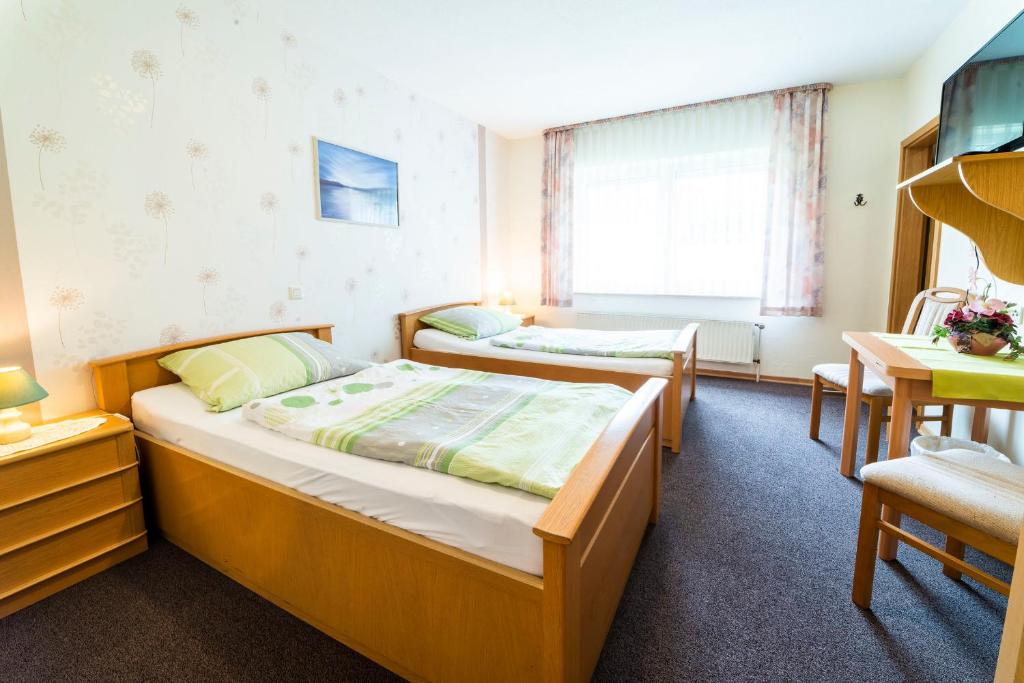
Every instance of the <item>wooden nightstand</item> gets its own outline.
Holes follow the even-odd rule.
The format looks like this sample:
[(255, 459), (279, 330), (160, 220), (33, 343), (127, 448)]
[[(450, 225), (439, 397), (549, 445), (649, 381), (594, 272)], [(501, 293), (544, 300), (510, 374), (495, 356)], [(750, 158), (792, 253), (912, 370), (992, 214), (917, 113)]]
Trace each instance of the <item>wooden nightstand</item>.
[[(0, 619), (147, 549), (136, 453), (131, 421), (111, 415), (107, 422), (90, 431), (40, 447), (0, 457)], [(105, 415), (100, 411), (92, 411), (62, 419)]]
[(535, 323), (535, 316), (532, 314), (527, 315), (522, 313), (522, 321), (521, 326), (533, 326)]

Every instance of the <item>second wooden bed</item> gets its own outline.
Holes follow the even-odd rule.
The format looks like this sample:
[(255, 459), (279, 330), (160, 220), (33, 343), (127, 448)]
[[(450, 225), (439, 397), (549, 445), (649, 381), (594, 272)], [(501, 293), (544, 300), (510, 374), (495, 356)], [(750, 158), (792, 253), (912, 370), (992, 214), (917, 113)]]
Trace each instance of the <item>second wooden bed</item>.
[[(415, 681), (512, 681), (580, 682), (590, 679), (648, 524), (657, 521), (660, 501), (661, 449), (661, 399), (666, 380), (648, 378), (618, 412), (573, 471), (533, 529), (543, 545), (543, 578), (523, 572), (345, 509), (136, 430), (149, 526), (183, 549), (296, 616), (402, 676)], [(330, 342), (331, 325), (251, 332), (193, 341), (92, 362), (97, 401), (104, 410), (131, 416), (131, 394), (180, 380), (157, 364), (157, 359), (177, 350), (276, 332), (306, 332)]]
[[(398, 315), (402, 357), (417, 362), (489, 372), (526, 376), (559, 381), (614, 384), (635, 392), (651, 376), (632, 372), (550, 363), (551, 354), (543, 352), (531, 352), (537, 359), (529, 361), (479, 355), (429, 350), (417, 348), (414, 342), (417, 331), (430, 328), (420, 318), (434, 312), (461, 306), (480, 306), (480, 301), (444, 304), (402, 313)], [(664, 443), (674, 454), (681, 451), (684, 418), (689, 401), (694, 400), (696, 393), (697, 352), (696, 339), (699, 323), (693, 323), (681, 330), (672, 350), (672, 369), (670, 374), (654, 376), (666, 379), (667, 385), (664, 403)]]

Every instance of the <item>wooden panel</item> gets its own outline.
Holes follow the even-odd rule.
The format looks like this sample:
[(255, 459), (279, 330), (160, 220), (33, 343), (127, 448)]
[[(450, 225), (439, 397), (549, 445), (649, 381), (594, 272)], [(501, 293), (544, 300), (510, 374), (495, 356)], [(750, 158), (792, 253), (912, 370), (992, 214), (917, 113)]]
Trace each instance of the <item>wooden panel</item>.
[(54, 536), (0, 555), (0, 600), (6, 599), (48, 576), (62, 571), (99, 551), (112, 548), (137, 536), (144, 531), (141, 502), (134, 502), (127, 507), (72, 528)]
[(1024, 152), (959, 156), (937, 165), (901, 184), (908, 189), (915, 204), (926, 215), (959, 229), (977, 244), (987, 266), (996, 276), (1014, 283), (1024, 283), (1024, 202), (1020, 195), (1020, 187), (1024, 186)]
[(543, 363), (502, 359), (492, 357), (432, 351), (413, 348), (410, 353), (410, 360), (422, 363), (504, 374), (534, 377), (547, 380), (588, 383), (612, 383), (632, 391), (638, 390), (651, 377), (646, 375)]
[(0, 459), (0, 509), (110, 473), (135, 462), (134, 447), (131, 434), (126, 433), (113, 437), (89, 442), (40, 455), (33, 453), (28, 457), (6, 462)]
[[(658, 495), (653, 492), (660, 479), (658, 385), (665, 380), (651, 379), (622, 411), (640, 420), (623, 419), (620, 425), (611, 424), (602, 438), (607, 437), (606, 445), (593, 447), (535, 527), (534, 532), (546, 539), (544, 574), (545, 681), (589, 681), (648, 523), (657, 518)], [(613, 462), (606, 457), (610, 451), (619, 451)]]
[[(1024, 273), (1021, 262), (1024, 257), (1024, 227), (1018, 218), (980, 201), (962, 184), (944, 186), (928, 185), (910, 188), (910, 193), (916, 205), (924, 212), (933, 216), (940, 216), (942, 221), (962, 231), (977, 244), (987, 266), (997, 276), (1012, 282), (1024, 283)], [(984, 228), (971, 228), (972, 225), (984, 225)]]
[(141, 495), (136, 464), (132, 463), (125, 469), (43, 497), (0, 510), (0, 555), (7, 549), (20, 545), (36, 537), (40, 537), (117, 507), (123, 503), (139, 499)]
[(45, 578), (6, 598), (0, 598), (0, 619), (83, 580), (103, 571), (147, 549), (147, 538), (143, 533), (113, 548), (101, 551), (63, 570)]
[[(594, 541), (600, 535), (617, 500), (622, 494), (622, 488), (633, 475), (635, 470), (643, 468), (642, 461), (652, 459), (646, 451), (653, 450), (653, 445), (649, 443), (655, 429), (654, 414), (646, 413), (621, 450), (630, 457), (618, 457), (606, 473), (606, 481), (617, 482), (617, 486), (602, 486), (594, 498), (587, 513), (580, 524), (576, 535), (584, 544), (582, 559), (585, 562)], [(654, 475), (650, 469), (644, 473), (644, 481), (649, 483)], [(646, 498), (650, 502), (650, 496), (640, 496)]]
[(540, 678), (542, 581), (534, 577), (371, 519), (205, 459), (144, 435), (139, 435), (147, 498), (155, 511), (156, 524), (172, 542), (342, 642), (404, 676), (439, 681), (520, 681)]
[(157, 362), (161, 357), (177, 351), (267, 334), (290, 332), (304, 332), (325, 341), (331, 342), (333, 325), (320, 325), (278, 328), (228, 334), (143, 350), (96, 360), (90, 363), (98, 406), (104, 410), (131, 417), (131, 395), (138, 391), (179, 381), (176, 376), (160, 367)]
[(655, 432), (651, 430), (632, 466), (623, 478), (621, 487), (609, 504), (589, 547), (585, 548), (581, 561), (580, 581), (582, 594), (591, 597), (581, 604), (581, 669), (586, 680), (591, 675), (597, 662), (643, 537), (647, 521), (652, 509), (651, 481), (654, 476), (654, 459), (660, 457), (660, 448), (655, 448)]

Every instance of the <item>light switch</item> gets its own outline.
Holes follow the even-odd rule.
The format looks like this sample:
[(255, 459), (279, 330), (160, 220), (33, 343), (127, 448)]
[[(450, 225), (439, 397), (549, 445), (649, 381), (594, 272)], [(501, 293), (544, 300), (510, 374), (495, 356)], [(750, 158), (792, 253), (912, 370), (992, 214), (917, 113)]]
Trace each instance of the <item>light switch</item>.
[(288, 288), (288, 298), (291, 300), (301, 300), (303, 297), (303, 292), (301, 287), (297, 286), (292, 286)]

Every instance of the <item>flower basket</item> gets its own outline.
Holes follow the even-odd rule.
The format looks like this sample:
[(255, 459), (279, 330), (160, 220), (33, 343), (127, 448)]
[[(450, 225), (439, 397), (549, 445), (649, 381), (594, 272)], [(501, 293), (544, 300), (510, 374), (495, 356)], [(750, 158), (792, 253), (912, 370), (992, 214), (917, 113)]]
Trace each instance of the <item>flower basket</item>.
[(1024, 351), (1013, 315), (1016, 305), (988, 296), (990, 286), (986, 286), (984, 293), (980, 296), (969, 295), (963, 305), (956, 308), (947, 315), (942, 325), (936, 325), (933, 330), (933, 343), (945, 337), (953, 349), (960, 353), (984, 356), (993, 356), (1009, 345), (1010, 351), (1005, 357), (1010, 360), (1015, 360)]

